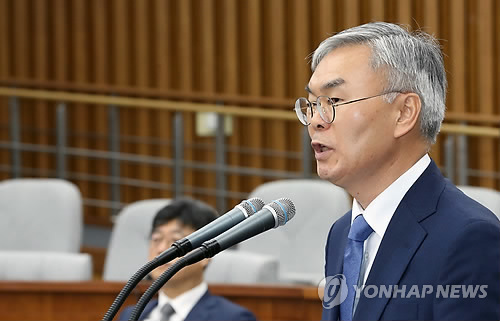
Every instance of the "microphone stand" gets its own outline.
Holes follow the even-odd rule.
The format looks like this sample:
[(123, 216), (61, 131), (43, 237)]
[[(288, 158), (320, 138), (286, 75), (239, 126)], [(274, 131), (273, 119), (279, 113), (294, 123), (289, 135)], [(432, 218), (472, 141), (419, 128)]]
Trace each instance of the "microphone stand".
[(112, 320), (131, 292), (143, 278), (147, 276), (150, 272), (159, 266), (169, 262), (177, 257), (182, 254), (180, 252), (180, 248), (173, 246), (141, 267), (128, 281), (116, 298), (104, 316), (102, 321), (110, 321)]
[(171, 266), (154, 281), (151, 285), (141, 297), (135, 307), (130, 316), (129, 321), (137, 321), (145, 308), (147, 304), (155, 294), (163, 287), (165, 283), (169, 280), (179, 271), (183, 268), (187, 266), (195, 263), (200, 261), (205, 258), (209, 258), (215, 255), (217, 252), (209, 248), (205, 245), (202, 245), (180, 259)]

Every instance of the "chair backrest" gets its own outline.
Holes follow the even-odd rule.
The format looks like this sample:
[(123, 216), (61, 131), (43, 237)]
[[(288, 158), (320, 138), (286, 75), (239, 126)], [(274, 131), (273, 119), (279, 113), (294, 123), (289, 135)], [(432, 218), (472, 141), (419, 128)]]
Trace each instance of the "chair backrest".
[(279, 275), (282, 282), (289, 283), (298, 283), (317, 284), (324, 277), (325, 245), (329, 230), (333, 223), (350, 209), (352, 204), (350, 197), (343, 189), (325, 181), (310, 179), (294, 179), (277, 181), (263, 184), (250, 193), (249, 197), (261, 197), (265, 203), (283, 197), (289, 198), (294, 202), (296, 209), (296, 215), (292, 221), (276, 230), (266, 232), (240, 244), (238, 249), (278, 257), (280, 270)]
[(52, 252), (44, 251), (0, 251), (0, 280), (44, 281), (87, 281), (92, 279), (92, 260), (89, 254), (85, 253)]
[(484, 206), (490, 210), (500, 218), (500, 192), (493, 189), (481, 187), (474, 186), (470, 186), (460, 185), (462, 186), (456, 186), (468, 196)]
[(110, 281), (126, 281), (143, 265), (148, 262), (148, 256), (149, 240), (153, 218), (159, 210), (171, 201), (168, 199), (150, 199), (135, 202), (128, 205), (121, 210), (114, 225), (111, 236), (110, 243), (108, 247), (104, 266), (103, 279)]
[(79, 189), (73, 184), (67, 181), (59, 179), (42, 179), (38, 178), (30, 179), (24, 178), (22, 179), (11, 179), (0, 182), (0, 217), (2, 217), (2, 224), (0, 224), (0, 250), (13, 251), (46, 251), (79, 253), (82, 237), (82, 199)]
[(266, 255), (238, 250), (233, 250), (229, 249), (219, 253), (213, 257), (205, 272), (205, 280), (209, 283), (240, 284), (275, 284), (279, 282), (278, 274), (279, 272), (279, 262), (275, 257)]

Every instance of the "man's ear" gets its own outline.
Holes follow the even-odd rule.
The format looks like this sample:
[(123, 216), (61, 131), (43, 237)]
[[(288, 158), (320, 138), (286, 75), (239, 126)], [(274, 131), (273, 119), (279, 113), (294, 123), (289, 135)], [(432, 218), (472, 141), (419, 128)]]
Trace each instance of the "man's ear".
[(404, 94), (400, 94), (405, 96), (403, 101), (400, 104), (398, 112), (399, 113), (394, 133), (394, 137), (397, 138), (401, 137), (405, 135), (418, 125), (418, 121), (420, 116), (421, 108), (421, 101), (419, 96), (415, 93), (406, 93)]

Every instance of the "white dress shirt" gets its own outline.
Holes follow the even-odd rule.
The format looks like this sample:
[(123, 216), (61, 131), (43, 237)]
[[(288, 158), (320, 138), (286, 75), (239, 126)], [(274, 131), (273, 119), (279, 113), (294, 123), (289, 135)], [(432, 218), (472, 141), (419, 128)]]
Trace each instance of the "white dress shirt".
[[(416, 163), (381, 193), (364, 210), (357, 200), (353, 198), (351, 224), (358, 215), (362, 214), (366, 221), (374, 231), (364, 242), (364, 253), (361, 265), (359, 280), (358, 285), (360, 286), (365, 284), (381, 242), (394, 213), (405, 195), (418, 178), (419, 178), (431, 162), (430, 158), (427, 153)], [(358, 298), (355, 297), (354, 310), (356, 309)]]
[(160, 320), (161, 316), (161, 309), (165, 304), (169, 303), (174, 309), (175, 313), (171, 315), (169, 321), (184, 321), (197, 302), (198, 302), (208, 289), (207, 283), (203, 282), (186, 292), (173, 299), (169, 298), (163, 291), (159, 291), (158, 300), (158, 304), (151, 312), (145, 320), (146, 321), (156, 321)]

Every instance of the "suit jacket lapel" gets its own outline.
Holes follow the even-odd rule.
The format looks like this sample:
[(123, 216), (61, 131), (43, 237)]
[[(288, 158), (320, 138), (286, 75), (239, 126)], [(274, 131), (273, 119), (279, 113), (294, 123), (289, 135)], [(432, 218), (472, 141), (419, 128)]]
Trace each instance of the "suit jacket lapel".
[[(384, 285), (397, 285), (415, 253), (426, 236), (426, 232), (418, 223), (435, 212), (436, 206), (445, 183), (439, 170), (433, 161), (410, 189), (401, 202), (391, 220), (381, 243), (365, 285), (373, 285), (377, 286)], [(368, 299), (362, 295), (357, 306), (353, 319), (365, 320), (366, 319), (375, 320), (379, 319), (390, 298), (377, 297)]]
[(211, 296), (210, 292), (207, 290), (197, 303), (195, 304), (193, 308), (186, 317), (185, 321), (195, 321), (210, 320), (214, 320), (211, 316), (214, 306), (214, 301), (210, 300)]
[(139, 318), (139, 320), (145, 320), (149, 315), (154, 308), (157, 307), (158, 303), (158, 301), (159, 300), (155, 299), (149, 302), (144, 309)]
[[(334, 224), (339, 224), (338, 226), (341, 231), (340, 233), (331, 234), (336, 236), (328, 240), (329, 246), (327, 255), (329, 259), (329, 265), (327, 269), (325, 277), (334, 276), (338, 274), (342, 274), (343, 268), (343, 260), (345, 248), (347, 241), (348, 234), (350, 229), (351, 215), (351, 210), (340, 219)], [(330, 309), (323, 309), (322, 320), (339, 320), (339, 305), (336, 305)]]

